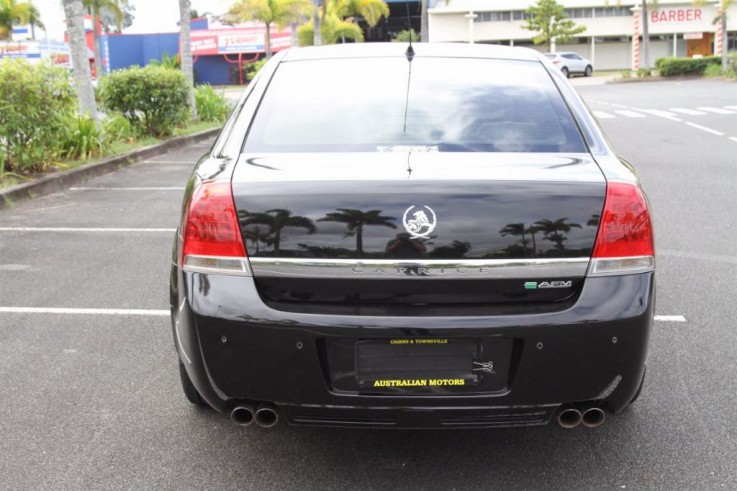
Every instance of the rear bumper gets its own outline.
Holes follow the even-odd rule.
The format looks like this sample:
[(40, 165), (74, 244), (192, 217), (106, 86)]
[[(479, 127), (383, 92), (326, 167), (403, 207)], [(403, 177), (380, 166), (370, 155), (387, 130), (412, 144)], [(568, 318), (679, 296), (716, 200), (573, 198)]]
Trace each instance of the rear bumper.
[[(171, 299), (175, 341), (179, 355), (200, 395), (214, 408), (223, 412), (241, 402), (274, 402), (291, 424), (390, 427), (474, 427), (546, 424), (562, 404), (588, 402), (615, 413), (624, 408), (634, 396), (643, 374), (654, 307), (654, 273), (587, 279), (577, 303), (565, 311), (530, 315), (431, 317), (354, 316), (306, 314), (273, 310), (261, 301), (252, 278), (188, 273), (172, 268)], [(346, 351), (336, 352), (336, 344), (351, 348), (358, 340), (429, 338), (490, 340), (500, 338), (512, 340), (513, 347), (501, 382), (490, 391), (471, 386), (422, 392), (409, 388), (381, 394), (347, 388), (336, 381), (354, 378), (356, 374), (345, 361)]]

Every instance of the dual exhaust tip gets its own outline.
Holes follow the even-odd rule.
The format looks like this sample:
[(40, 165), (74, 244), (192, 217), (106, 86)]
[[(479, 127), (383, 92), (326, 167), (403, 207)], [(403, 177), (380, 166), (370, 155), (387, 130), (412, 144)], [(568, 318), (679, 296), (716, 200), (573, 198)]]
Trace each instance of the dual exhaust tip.
[(235, 407), (231, 412), (231, 418), (233, 422), (240, 426), (248, 426), (255, 422), (258, 425), (262, 427), (273, 427), (278, 423), (279, 415), (276, 407), (270, 403), (262, 403), (254, 410), (253, 406), (249, 405), (243, 405)]
[[(255, 422), (258, 425), (262, 427), (273, 427), (278, 423), (279, 415), (276, 407), (270, 403), (262, 403), (254, 410), (253, 406), (249, 405), (243, 405), (235, 407), (231, 413), (231, 418), (238, 426), (248, 426)], [(603, 424), (606, 418), (605, 412), (600, 407), (591, 407), (584, 409), (579, 409), (575, 407), (566, 407), (558, 413), (558, 422), (561, 427), (569, 429), (582, 425), (589, 428), (595, 428)]]
[(580, 409), (573, 407), (566, 407), (558, 413), (558, 422), (561, 427), (569, 429), (577, 427), (580, 424), (589, 428), (595, 428), (603, 424), (606, 418), (605, 412), (600, 407), (591, 407), (584, 409)]

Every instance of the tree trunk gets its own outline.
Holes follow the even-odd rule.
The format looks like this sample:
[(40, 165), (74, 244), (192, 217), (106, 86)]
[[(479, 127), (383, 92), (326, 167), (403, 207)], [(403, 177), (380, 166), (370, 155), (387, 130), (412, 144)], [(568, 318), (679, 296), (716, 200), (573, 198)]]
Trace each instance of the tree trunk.
[(420, 39), (422, 43), (429, 42), (429, 35), (428, 26), (429, 22), (428, 7), (428, 0), (421, 0), (421, 14)]
[(314, 0), (313, 17), (313, 27), (314, 31), (313, 36), (313, 46), (322, 46), (321, 29), (321, 22), (320, 13), (319, 0)]
[(271, 35), (270, 31), (271, 23), (266, 23), (265, 26), (266, 27), (265, 32), (265, 45), (266, 57), (267, 59), (271, 58), (272, 54), (271, 43)]
[(179, 0), (180, 16), (180, 67), (186, 78), (189, 86), (189, 97), (190, 113), (193, 120), (196, 120), (198, 117), (194, 95), (194, 83), (193, 60), (191, 46), (191, 4), (190, 0)]
[(98, 27), (99, 19), (99, 12), (93, 10), (92, 15), (93, 42), (94, 52), (95, 73), (95, 77), (98, 81), (103, 75), (103, 71), (100, 49), (100, 40)]
[(80, 112), (89, 114), (94, 120), (98, 119), (95, 99), (91, 79), (91, 74), (85, 38), (82, 0), (63, 0), (65, 15), (67, 22), (67, 27), (76, 88)]

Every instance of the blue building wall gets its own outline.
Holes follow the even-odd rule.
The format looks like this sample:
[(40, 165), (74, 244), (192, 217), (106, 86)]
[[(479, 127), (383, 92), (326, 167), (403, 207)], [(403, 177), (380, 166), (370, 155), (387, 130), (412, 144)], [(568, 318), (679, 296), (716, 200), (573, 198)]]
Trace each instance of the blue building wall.
[[(161, 60), (166, 52), (170, 57), (179, 53), (179, 33), (164, 33), (162, 34), (143, 34), (111, 35), (107, 36), (109, 52), (110, 69), (114, 71), (135, 65), (145, 66), (152, 60)], [(198, 56), (194, 64), (196, 83), (208, 83), (212, 85), (224, 85), (237, 83), (237, 77), (233, 78), (230, 75), (231, 70), (235, 70), (236, 65), (229, 63), (221, 56)]]

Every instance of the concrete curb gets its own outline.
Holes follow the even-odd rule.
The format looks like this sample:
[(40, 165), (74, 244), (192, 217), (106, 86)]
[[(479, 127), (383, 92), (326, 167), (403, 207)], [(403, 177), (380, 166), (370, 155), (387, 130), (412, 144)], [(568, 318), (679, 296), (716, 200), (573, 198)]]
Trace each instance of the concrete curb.
[(221, 128), (215, 128), (190, 135), (175, 137), (162, 142), (135, 150), (119, 155), (103, 159), (97, 162), (72, 169), (53, 173), (33, 181), (10, 187), (0, 191), (0, 209), (8, 207), (16, 202), (35, 198), (39, 196), (55, 193), (91, 178), (108, 173), (142, 160), (165, 153), (181, 146), (213, 138), (218, 134)]

